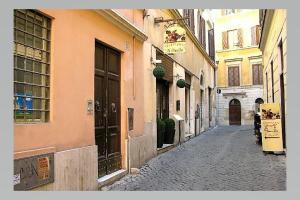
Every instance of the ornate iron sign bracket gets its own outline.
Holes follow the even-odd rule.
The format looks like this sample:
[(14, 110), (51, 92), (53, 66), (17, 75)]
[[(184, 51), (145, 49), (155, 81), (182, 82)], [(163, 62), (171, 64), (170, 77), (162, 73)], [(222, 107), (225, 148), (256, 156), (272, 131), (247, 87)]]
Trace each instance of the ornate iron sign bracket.
[(154, 22), (155, 24), (158, 23), (173, 22), (174, 23), (178, 21), (185, 20), (189, 20), (189, 18), (187, 17), (172, 19), (163, 19), (163, 17), (156, 17), (155, 19), (154, 17)]

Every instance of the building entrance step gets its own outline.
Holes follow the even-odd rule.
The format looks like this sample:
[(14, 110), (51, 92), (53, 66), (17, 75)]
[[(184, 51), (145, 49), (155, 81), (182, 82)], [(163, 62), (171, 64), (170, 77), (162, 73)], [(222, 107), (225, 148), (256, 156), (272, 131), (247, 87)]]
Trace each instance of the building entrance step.
[(98, 189), (100, 189), (105, 186), (111, 185), (111, 184), (125, 176), (128, 173), (127, 170), (123, 169), (117, 171), (102, 177), (98, 179)]

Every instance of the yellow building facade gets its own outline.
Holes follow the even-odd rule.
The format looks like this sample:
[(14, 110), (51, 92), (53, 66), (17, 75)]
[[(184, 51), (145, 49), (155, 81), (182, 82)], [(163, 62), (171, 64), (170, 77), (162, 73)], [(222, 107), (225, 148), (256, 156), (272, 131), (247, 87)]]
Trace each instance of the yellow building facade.
[(253, 124), (253, 117), (256, 110), (256, 102), (262, 102), (263, 89), (262, 70), (262, 54), (258, 46), (260, 33), (259, 20), (259, 10), (249, 10), (245, 9), (241, 10), (237, 9), (225, 9), (221, 10), (215, 10), (215, 33), (216, 55), (216, 60), (218, 64), (217, 82), (217, 86), (220, 91), (217, 95), (217, 114), (218, 124), (223, 125), (248, 125)]
[(262, 29), (261, 39), (259, 46), (263, 53), (263, 72), (264, 84), (263, 97), (265, 102), (270, 103), (280, 103), (281, 111), (282, 126), (283, 140), (284, 147), (286, 147), (285, 142), (286, 127), (285, 125), (287, 114), (287, 96), (286, 92), (287, 88), (287, 9), (268, 9), (266, 10), (261, 10), (260, 15), (260, 21)]

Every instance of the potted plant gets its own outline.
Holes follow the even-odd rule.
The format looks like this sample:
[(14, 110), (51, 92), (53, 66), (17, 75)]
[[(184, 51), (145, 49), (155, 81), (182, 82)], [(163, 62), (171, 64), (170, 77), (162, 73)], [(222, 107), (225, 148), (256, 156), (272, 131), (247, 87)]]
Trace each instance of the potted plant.
[(165, 138), (164, 142), (167, 144), (172, 144), (174, 143), (175, 129), (175, 121), (173, 119), (169, 118), (168, 118), (166, 119), (165, 120)]
[(165, 71), (164, 67), (160, 66), (156, 66), (153, 71), (153, 75), (158, 79), (160, 79), (164, 77), (165, 73)]
[(157, 148), (161, 148), (162, 147), (164, 142), (165, 128), (165, 122), (161, 119), (158, 118), (157, 121)]
[(176, 84), (179, 88), (184, 88), (185, 86), (185, 80), (183, 79), (179, 79)]

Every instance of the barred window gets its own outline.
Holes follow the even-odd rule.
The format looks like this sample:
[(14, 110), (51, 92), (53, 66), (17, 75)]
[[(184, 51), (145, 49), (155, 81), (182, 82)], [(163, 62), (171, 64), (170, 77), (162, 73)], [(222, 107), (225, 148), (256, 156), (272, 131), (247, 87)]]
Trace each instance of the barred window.
[(233, 66), (235, 67), (228, 67), (228, 86), (240, 86), (240, 80), (239, 67), (237, 66)]
[(51, 20), (47, 17), (34, 10), (29, 10), (14, 10), (14, 118), (15, 122), (45, 122), (49, 121), (50, 81), (50, 34)]
[(252, 73), (253, 85), (262, 85), (263, 83), (263, 69), (261, 64), (253, 64), (252, 67)]

